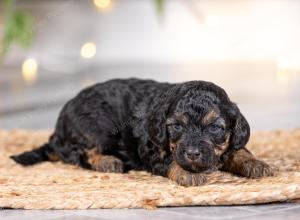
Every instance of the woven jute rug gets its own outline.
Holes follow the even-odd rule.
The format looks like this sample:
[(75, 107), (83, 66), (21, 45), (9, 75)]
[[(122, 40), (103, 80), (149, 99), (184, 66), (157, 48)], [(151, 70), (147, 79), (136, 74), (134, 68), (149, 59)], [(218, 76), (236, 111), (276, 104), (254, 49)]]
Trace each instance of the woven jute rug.
[(182, 187), (167, 179), (144, 172), (131, 172), (127, 174), (110, 174), (91, 171), (60, 163), (45, 162), (31, 167), (23, 167), (10, 160), (9, 156), (38, 146), (46, 141), (51, 131), (31, 131), (17, 130), (8, 132), (0, 130), (0, 207), (31, 209), (77, 209), (100, 208), (153, 208), (161, 206), (219, 205), (232, 205), (266, 203), (282, 201), (300, 200), (300, 130), (257, 133), (253, 134), (248, 147), (258, 157), (279, 168), (275, 176), (256, 180), (238, 177), (227, 173), (217, 172), (210, 175), (206, 185), (195, 187)]

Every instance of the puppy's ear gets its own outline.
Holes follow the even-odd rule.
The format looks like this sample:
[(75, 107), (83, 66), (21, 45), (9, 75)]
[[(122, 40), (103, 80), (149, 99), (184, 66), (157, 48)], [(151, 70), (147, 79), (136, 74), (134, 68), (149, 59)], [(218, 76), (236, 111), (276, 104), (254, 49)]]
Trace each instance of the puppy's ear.
[(134, 126), (134, 136), (139, 138), (145, 144), (150, 141), (154, 145), (160, 148), (168, 149), (168, 139), (166, 123), (168, 113), (173, 103), (176, 103), (185, 91), (181, 88), (183, 87), (178, 84), (164, 92), (160, 95), (158, 97), (154, 98), (150, 106), (146, 105), (139, 110), (140, 114), (136, 115), (137, 121), (137, 126)]
[(156, 101), (149, 106), (140, 106), (136, 111), (134, 117), (135, 119), (133, 125), (133, 136), (139, 139), (141, 145), (145, 145), (149, 142), (160, 148), (164, 148), (168, 143), (166, 124), (167, 113), (169, 108), (168, 102), (163, 102), (162, 97), (155, 100)]
[(168, 139), (167, 129), (166, 122), (168, 114), (172, 105), (178, 101), (178, 100), (182, 95), (181, 87), (182, 86), (178, 85), (171, 88), (155, 99), (150, 108), (148, 111), (148, 138), (152, 143), (158, 147), (167, 149), (169, 144)]
[(238, 108), (235, 104), (233, 104), (229, 111), (229, 113), (231, 116), (233, 123), (231, 130), (230, 144), (230, 148), (233, 149), (239, 149), (245, 147), (249, 139), (250, 135), (250, 129), (249, 125), (247, 121)]
[(163, 148), (168, 145), (168, 141), (166, 124), (167, 114), (169, 108), (169, 104), (167, 103), (162, 104), (161, 102), (161, 105), (159, 105), (155, 106), (151, 115), (149, 115), (149, 121), (148, 128), (149, 138), (150, 140), (153, 144)]

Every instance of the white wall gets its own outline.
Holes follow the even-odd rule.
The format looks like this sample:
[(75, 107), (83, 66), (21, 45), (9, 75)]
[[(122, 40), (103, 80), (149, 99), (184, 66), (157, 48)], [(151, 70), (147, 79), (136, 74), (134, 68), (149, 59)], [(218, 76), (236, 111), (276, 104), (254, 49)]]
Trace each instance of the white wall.
[(104, 62), (114, 63), (119, 62), (161, 62), (165, 63), (180, 62), (196, 62), (206, 60), (278, 60), (293, 59), (300, 60), (300, 1), (290, 0), (217, 0), (213, 1), (205, 0), (167, 0), (164, 15), (162, 19), (158, 17), (153, 0), (112, 0), (114, 4), (111, 10), (105, 11), (97, 10), (92, 1), (71, 1), (19, 1), (19, 7), (32, 12), (36, 18), (36, 33), (33, 47), (27, 51), (15, 48), (6, 60), (6, 64), (17, 62), (28, 56), (33, 56), (47, 63), (59, 63), (65, 61), (80, 62), (79, 52), (81, 45), (87, 41), (94, 41), (98, 48), (96, 58), (90, 62)]

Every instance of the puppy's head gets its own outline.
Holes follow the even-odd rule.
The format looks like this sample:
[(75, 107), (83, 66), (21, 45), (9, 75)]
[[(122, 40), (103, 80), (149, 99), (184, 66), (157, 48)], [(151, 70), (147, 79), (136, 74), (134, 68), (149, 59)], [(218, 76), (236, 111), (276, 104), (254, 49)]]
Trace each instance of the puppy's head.
[(151, 118), (149, 128), (151, 140), (156, 144), (163, 147), (172, 154), (174, 160), (184, 169), (194, 172), (199, 172), (212, 170), (218, 166), (222, 156), (227, 151), (231, 149), (244, 147), (248, 141), (250, 133), (249, 125), (235, 104), (230, 101), (223, 89), (213, 84), (199, 81), (201, 82), (193, 82), (192, 87), (189, 83), (176, 86), (183, 88), (173, 90), (176, 94), (166, 96), (164, 102), (160, 104)]

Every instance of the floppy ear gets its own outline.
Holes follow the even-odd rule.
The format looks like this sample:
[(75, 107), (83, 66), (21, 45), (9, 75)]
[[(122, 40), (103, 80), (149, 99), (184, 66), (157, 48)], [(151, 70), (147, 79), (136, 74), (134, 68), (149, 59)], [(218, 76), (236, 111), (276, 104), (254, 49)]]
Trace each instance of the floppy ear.
[(133, 129), (133, 135), (139, 139), (141, 145), (145, 145), (150, 142), (157, 147), (163, 148), (168, 146), (168, 141), (166, 124), (166, 120), (169, 108), (176, 95), (174, 95), (174, 89), (172, 88), (167, 91), (161, 95), (155, 98), (150, 105), (145, 104), (136, 109), (134, 117), (135, 119)]
[(233, 149), (239, 149), (245, 147), (249, 139), (250, 135), (250, 129), (249, 125), (247, 121), (238, 108), (234, 103), (233, 105), (233, 109), (230, 110), (230, 114), (233, 116), (234, 113), (232, 129), (231, 133), (230, 142), (230, 148)]
[(148, 132), (150, 141), (155, 145), (163, 148), (168, 145), (168, 141), (166, 123), (167, 115), (169, 108), (169, 103), (163, 103), (165, 104), (155, 106), (152, 113), (149, 117), (148, 128)]
[(152, 142), (152, 144), (160, 148), (168, 149), (168, 139), (166, 123), (167, 116), (169, 111), (172, 104), (176, 102), (188, 88), (183, 88), (179, 83), (165, 91), (160, 95), (158, 97), (154, 98), (150, 106), (144, 105), (138, 112), (142, 113), (136, 116), (138, 125), (134, 129), (134, 133), (135, 137), (139, 137), (140, 140), (142, 140), (143, 144), (147, 144), (148, 141)]
[(182, 95), (183, 91), (180, 90), (182, 89), (180, 85), (176, 85), (166, 91), (160, 96), (155, 99), (152, 105), (148, 111), (148, 123), (147, 127), (148, 131), (148, 138), (150, 142), (151, 142), (158, 147), (167, 149), (169, 144), (168, 141), (167, 127), (166, 124), (167, 116), (170, 110), (170, 108)]

